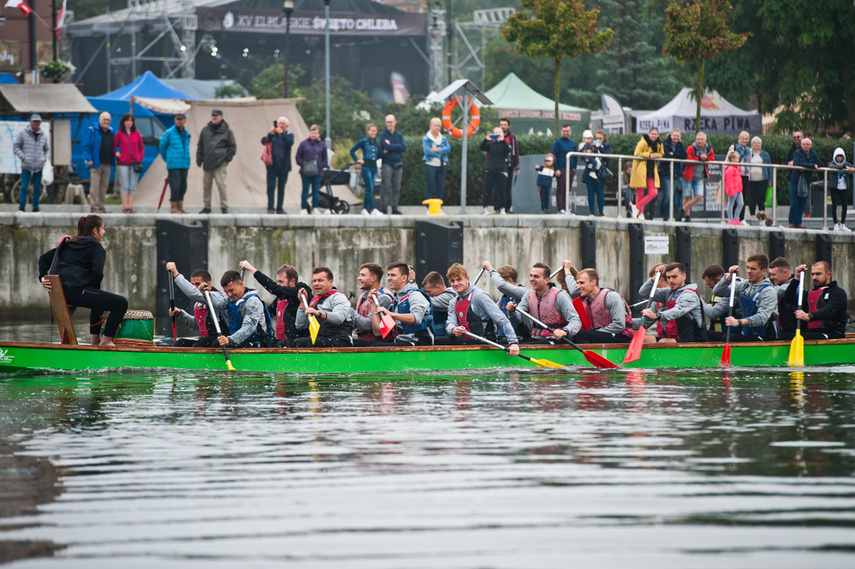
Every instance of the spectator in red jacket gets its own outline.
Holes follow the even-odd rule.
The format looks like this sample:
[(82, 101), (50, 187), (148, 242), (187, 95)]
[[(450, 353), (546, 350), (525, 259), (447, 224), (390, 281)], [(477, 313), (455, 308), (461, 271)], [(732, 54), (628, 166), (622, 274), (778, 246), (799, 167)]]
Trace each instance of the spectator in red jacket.
[(137, 184), (139, 177), (142, 172), (142, 163), (144, 155), (144, 146), (141, 134), (136, 128), (134, 116), (128, 113), (122, 116), (119, 124), (120, 128), (114, 135), (114, 142), (116, 161), (116, 177), (119, 182), (123, 209), (123, 213), (135, 213), (133, 206), (135, 199)]

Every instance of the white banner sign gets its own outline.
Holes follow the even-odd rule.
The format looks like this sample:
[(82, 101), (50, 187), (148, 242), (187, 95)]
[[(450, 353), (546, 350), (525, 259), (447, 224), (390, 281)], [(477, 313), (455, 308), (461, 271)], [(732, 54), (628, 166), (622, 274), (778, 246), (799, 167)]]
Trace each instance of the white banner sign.
[(646, 255), (667, 255), (669, 252), (669, 237), (666, 235), (644, 235), (644, 251)]

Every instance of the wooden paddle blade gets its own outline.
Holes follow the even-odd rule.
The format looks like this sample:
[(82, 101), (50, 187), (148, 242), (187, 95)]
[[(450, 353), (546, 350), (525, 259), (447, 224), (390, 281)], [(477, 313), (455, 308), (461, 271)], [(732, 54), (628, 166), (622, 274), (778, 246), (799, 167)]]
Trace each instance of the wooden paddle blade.
[(390, 332), (395, 329), (396, 324), (393, 318), (389, 315), (384, 313), (381, 319), (380, 325), (382, 338), (385, 339)]
[(587, 361), (596, 367), (601, 368), (620, 368), (621, 366), (610, 361), (604, 357), (597, 353), (592, 351), (587, 350), (583, 350), (583, 354)]
[(623, 361), (624, 364), (633, 362), (639, 359), (646, 334), (646, 330), (644, 327), (640, 327), (633, 336)]
[(731, 346), (728, 342), (724, 347), (721, 358), (720, 363), (720, 367), (729, 367), (731, 364)]
[(319, 331), (320, 326), (317, 319), (314, 315), (309, 315), (309, 328), (311, 340), (313, 345), (315, 344)]
[(800, 367), (804, 366), (804, 340), (801, 333), (797, 328), (795, 336), (791, 343), (788, 361), (788, 366), (793, 367)]

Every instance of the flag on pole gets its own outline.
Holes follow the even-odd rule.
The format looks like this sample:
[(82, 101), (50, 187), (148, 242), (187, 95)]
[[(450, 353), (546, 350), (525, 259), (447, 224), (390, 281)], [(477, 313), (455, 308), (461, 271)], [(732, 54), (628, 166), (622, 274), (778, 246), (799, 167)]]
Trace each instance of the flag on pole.
[(67, 0), (63, 0), (61, 7), (57, 14), (56, 18), (55, 27), (55, 36), (59, 37), (63, 28), (66, 15)]
[(29, 5), (22, 0), (7, 0), (5, 7), (17, 7), (21, 12), (24, 16), (28, 16), (33, 12)]

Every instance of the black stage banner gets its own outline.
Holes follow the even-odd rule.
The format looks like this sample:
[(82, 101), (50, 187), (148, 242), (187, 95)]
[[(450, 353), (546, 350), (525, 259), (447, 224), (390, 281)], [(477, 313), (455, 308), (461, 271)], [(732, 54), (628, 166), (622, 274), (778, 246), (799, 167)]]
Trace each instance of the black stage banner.
[[(424, 15), (407, 13), (337, 13), (330, 16), (330, 34), (342, 36), (426, 36), (426, 20)], [(280, 11), (252, 10), (227, 10), (212, 8), (197, 8), (198, 26), (199, 31), (214, 31), (275, 34), (284, 33), (286, 28), (286, 16)], [(291, 15), (290, 34), (316, 35), (324, 33), (325, 23), (323, 13), (297, 12)]]

